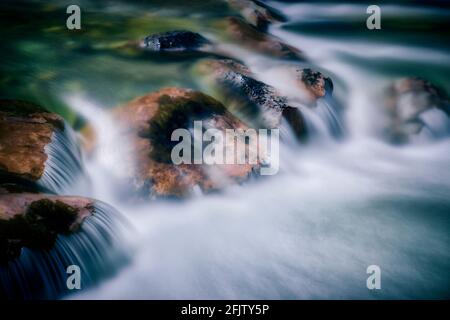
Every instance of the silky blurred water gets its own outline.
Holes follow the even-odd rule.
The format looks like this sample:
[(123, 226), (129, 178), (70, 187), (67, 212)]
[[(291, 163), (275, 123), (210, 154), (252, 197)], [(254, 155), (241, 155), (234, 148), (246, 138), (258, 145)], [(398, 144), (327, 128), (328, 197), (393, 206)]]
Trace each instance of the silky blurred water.
[[(377, 132), (382, 120), (381, 104), (383, 89), (398, 77), (421, 76), (448, 90), (450, 83), (449, 29), (444, 27), (450, 16), (450, 8), (423, 3), (412, 6), (398, 1), (382, 6), (382, 30), (366, 30), (366, 3), (267, 2), (289, 16), (288, 23), (271, 27), (268, 31), (305, 52), (309, 62), (297, 64), (319, 70), (330, 76), (334, 83), (333, 101), (311, 108), (301, 106), (313, 135), (306, 146), (285, 142), (280, 151), (280, 172), (275, 176), (232, 187), (219, 194), (192, 198), (181, 202), (151, 201), (145, 205), (125, 202), (116, 187), (127, 151), (127, 141), (122, 141), (108, 110), (135, 97), (165, 86), (179, 86), (205, 90), (215, 95), (190, 72), (197, 59), (172, 59), (126, 56), (114, 49), (118, 43), (143, 37), (153, 32), (184, 28), (199, 32), (220, 43), (223, 52), (246, 63), (260, 79), (295, 98), (289, 75), (280, 70), (281, 61), (265, 57), (224, 41), (215, 23), (231, 13), (223, 1), (194, 1), (188, 5), (182, 1), (114, 2), (106, 8), (102, 3), (85, 1), (82, 21), (84, 30), (78, 33), (67, 32), (58, 2), (50, 2), (42, 14), (42, 3), (31, 1), (26, 9), (37, 19), (1, 32), (6, 46), (3, 56), (1, 96), (29, 98), (61, 113), (76, 129), (89, 121), (98, 132), (99, 150), (85, 163), (90, 179), (89, 187), (82, 183), (67, 192), (97, 198), (110, 204), (127, 216), (134, 228), (127, 240), (134, 249), (131, 261), (120, 273), (94, 288), (83, 290), (72, 298), (105, 299), (135, 298), (140, 299), (321, 299), (450, 298), (450, 292), (450, 138), (434, 140), (425, 136), (409, 146), (393, 146), (383, 141)], [(368, 290), (366, 269), (370, 264), (381, 267), (381, 290)], [(18, 14), (12, 1), (1, 11)], [(336, 139), (332, 126), (343, 133), (342, 139)], [(335, 113), (337, 106), (343, 106), (343, 113)]]

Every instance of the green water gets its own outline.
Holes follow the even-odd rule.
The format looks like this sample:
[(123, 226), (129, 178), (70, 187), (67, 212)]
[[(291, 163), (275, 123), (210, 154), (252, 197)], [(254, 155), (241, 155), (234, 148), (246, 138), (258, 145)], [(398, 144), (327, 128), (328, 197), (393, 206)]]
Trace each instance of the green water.
[(186, 72), (189, 61), (165, 61), (164, 57), (153, 59), (149, 56), (123, 52), (117, 48), (127, 42), (138, 40), (152, 33), (181, 29), (197, 31), (203, 28), (210, 28), (219, 17), (227, 13), (228, 7), (219, 1), (149, 1), (145, 3), (138, 1), (117, 2), (107, 6), (98, 1), (89, 1), (81, 2), (82, 16), (82, 29), (78, 31), (69, 31), (66, 27), (66, 3), (59, 1), (31, 1), (24, 3), (2, 1), (0, 17), (2, 46), (2, 62), (0, 68), (1, 78), (0, 95), (4, 98), (18, 98), (37, 102), (61, 114), (72, 124), (77, 125), (77, 116), (62, 102), (61, 95), (73, 93), (86, 93), (106, 107), (110, 107), (165, 86), (195, 87)]

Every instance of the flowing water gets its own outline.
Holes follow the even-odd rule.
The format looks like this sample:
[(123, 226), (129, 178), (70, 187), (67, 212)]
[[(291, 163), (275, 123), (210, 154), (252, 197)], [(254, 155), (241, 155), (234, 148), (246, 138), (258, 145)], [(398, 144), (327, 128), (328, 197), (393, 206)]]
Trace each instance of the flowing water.
[[(327, 98), (315, 108), (300, 106), (306, 117), (308, 129), (314, 134), (305, 146), (285, 140), (280, 151), (280, 172), (275, 176), (232, 187), (219, 194), (195, 197), (181, 202), (157, 201), (135, 204), (124, 201), (116, 181), (120, 179), (128, 143), (122, 139), (107, 109), (167, 85), (200, 89), (214, 95), (191, 71), (196, 59), (174, 59), (146, 56), (127, 56), (116, 50), (116, 44), (141, 38), (153, 32), (184, 28), (199, 32), (219, 43), (222, 53), (244, 62), (262, 80), (287, 94), (294, 105), (297, 100), (288, 74), (284, 73), (279, 60), (268, 58), (224, 41), (216, 22), (231, 13), (223, 1), (113, 1), (106, 7), (103, 2), (83, 1), (83, 31), (75, 34), (65, 30), (63, 9), (54, 1), (45, 6), (36, 1), (20, 8), (10, 2), (1, 13), (19, 19), (23, 11), (34, 17), (33, 26), (22, 16), (23, 26), (0, 31), (7, 44), (1, 69), (5, 75), (2, 81), (2, 96), (30, 98), (60, 113), (78, 130), (86, 121), (92, 124), (98, 136), (99, 148), (85, 163), (90, 182), (87, 188), (84, 181), (66, 192), (92, 197), (109, 203), (129, 219), (133, 227), (126, 239), (134, 250), (130, 261), (120, 272), (97, 285), (70, 297), (95, 299), (114, 298), (239, 299), (450, 298), (450, 139), (446, 138), (449, 126), (444, 123), (438, 134), (425, 133), (411, 144), (403, 146), (387, 144), (378, 133), (384, 122), (381, 108), (383, 89), (398, 77), (421, 76), (446, 89), (450, 88), (449, 18), (450, 9), (437, 2), (412, 6), (400, 1), (382, 5), (382, 30), (368, 31), (365, 25), (367, 4), (327, 2), (267, 2), (289, 17), (288, 23), (271, 27), (269, 32), (305, 52), (309, 61), (298, 65), (317, 69), (330, 76), (334, 83), (333, 99)], [(367, 290), (368, 265), (379, 265), (382, 273), (382, 290)], [(434, 126), (438, 120), (431, 116), (427, 120)]]
[(97, 201), (94, 205), (93, 215), (89, 217), (83, 222), (83, 226), (79, 231), (69, 235), (59, 235), (53, 248), (47, 251), (24, 248), (19, 258), (0, 266), (0, 298), (15, 299), (54, 299), (70, 293), (65, 280), (68, 276), (66, 272), (68, 266), (75, 265), (85, 272), (81, 282), (83, 288), (91, 286), (97, 283), (106, 276), (113, 276), (122, 265), (126, 264), (129, 258), (124, 245), (120, 241), (119, 235), (124, 232), (123, 227), (127, 224), (115, 209), (104, 203)]
[(45, 169), (43, 175), (37, 182), (39, 186), (54, 193), (63, 193), (67, 190), (83, 175), (84, 171), (82, 167), (82, 155), (79, 147), (77, 143), (77, 139), (71, 127), (66, 124), (63, 130), (56, 129), (52, 136), (52, 140), (46, 147), (45, 151), (48, 156), (45, 165)]

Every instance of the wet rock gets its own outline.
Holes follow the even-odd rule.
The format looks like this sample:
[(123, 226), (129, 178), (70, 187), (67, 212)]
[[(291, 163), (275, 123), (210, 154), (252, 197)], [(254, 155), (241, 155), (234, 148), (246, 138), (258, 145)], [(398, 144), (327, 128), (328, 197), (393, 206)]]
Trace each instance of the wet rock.
[(82, 278), (82, 288), (86, 289), (117, 270), (129, 261), (128, 249), (123, 240), (123, 232), (128, 225), (119, 212), (110, 206), (99, 201), (80, 197), (59, 196), (39, 193), (21, 185), (0, 181), (0, 279), (0, 299), (14, 300), (49, 299), (57, 299), (74, 292), (67, 287), (67, 267), (71, 265), (81, 266), (83, 274), (88, 276)]
[(266, 31), (269, 25), (276, 22), (285, 22), (286, 19), (283, 14), (270, 7), (259, 1), (247, 0), (229, 0), (228, 2), (233, 9), (237, 10), (246, 21), (258, 29), (262, 31)]
[(388, 117), (387, 124), (384, 131), (390, 141), (396, 143), (406, 143), (422, 138), (428, 139), (441, 137), (450, 134), (450, 103), (444, 92), (440, 89), (424, 79), (411, 77), (398, 80), (388, 88), (384, 105)]
[(199, 34), (190, 31), (182, 30), (176, 30), (162, 33), (154, 34), (148, 36), (140, 43), (140, 47), (150, 51), (156, 52), (169, 51), (195, 51), (208, 44), (210, 44), (209, 40), (208, 40)]
[[(52, 113), (37, 105), (28, 102), (15, 100), (0, 100), (0, 175), (40, 183), (43, 179), (48, 181), (42, 185), (55, 192), (57, 188), (73, 180), (77, 174), (81, 171), (80, 158), (76, 144), (62, 118), (56, 114)], [(65, 165), (65, 169), (54, 167), (58, 164), (49, 160), (50, 155)], [(65, 170), (71, 172), (63, 172)]]
[(260, 31), (240, 18), (234, 17), (229, 17), (225, 19), (224, 26), (225, 31), (230, 41), (235, 42), (244, 47), (250, 50), (253, 50), (262, 54), (284, 59), (301, 60), (306, 60), (302, 52), (294, 47), (284, 43), (280, 39)]
[(0, 103), (0, 170), (16, 175), (34, 180), (40, 179), (44, 171), (47, 155), (44, 148), (50, 143), (53, 132), (56, 128), (61, 129), (64, 127), (63, 120), (57, 115), (48, 112), (39, 106), (27, 102), (2, 100)]
[[(227, 103), (227, 105), (238, 105), (239, 108), (250, 109), (247, 116), (254, 126), (262, 126), (268, 128), (278, 128), (281, 124), (283, 118), (287, 121), (299, 139), (303, 139), (306, 135), (306, 126), (302, 115), (299, 109), (289, 106), (287, 98), (279, 94), (275, 88), (255, 79), (254, 76), (247, 67), (235, 61), (227, 59), (221, 60), (216, 60), (208, 59), (200, 62), (197, 66), (197, 71), (206, 78), (208, 84), (212, 84), (214, 88), (224, 100), (230, 100), (237, 99), (239, 103)], [(232, 110), (238, 113), (246, 113), (246, 110), (239, 110)]]
[[(123, 54), (133, 57), (139, 56), (141, 52), (144, 55), (151, 53), (153, 57), (165, 60), (172, 58), (189, 58), (210, 57), (227, 58), (229, 53), (225, 51), (216, 43), (211, 42), (200, 34), (189, 31), (182, 30), (180, 31), (172, 31), (150, 35), (138, 43), (133, 41), (122, 45), (116, 49)], [(240, 18), (236, 17), (229, 17), (217, 24), (217, 28), (225, 30), (225, 36), (228, 40), (246, 48), (262, 54), (284, 59), (297, 60), (304, 60), (303, 52), (291, 46), (284, 43), (279, 39), (273, 36), (260, 31)]]
[(300, 88), (305, 92), (306, 92), (307, 102), (312, 103), (328, 94), (332, 95), (333, 85), (331, 79), (325, 76), (321, 73), (308, 68), (303, 69), (297, 69), (296, 72), (297, 83)]
[(296, 138), (300, 140), (300, 141), (304, 141), (307, 136), (307, 133), (305, 121), (301, 112), (298, 108), (290, 107), (291, 106), (286, 106), (282, 111), (282, 118), (286, 120), (294, 134)]
[(277, 88), (285, 95), (291, 99), (307, 106), (316, 106), (319, 99), (325, 98), (332, 101), (333, 83), (330, 78), (321, 73), (310, 68), (299, 68), (298, 66), (290, 64), (280, 64), (264, 71), (266, 79), (281, 79), (281, 81), (276, 80)]
[(83, 198), (51, 195), (25, 192), (21, 192), (20, 187), (14, 188), (11, 185), (7, 187), (3, 185), (0, 188), (0, 263), (5, 263), (20, 256), (22, 248), (49, 250), (54, 246), (57, 234), (68, 234), (77, 230), (81, 225), (84, 219), (92, 214), (93, 208), (93, 204), (92, 200)]
[(257, 165), (247, 164), (216, 164), (212, 165), (200, 164), (173, 164), (171, 157), (172, 148), (179, 142), (170, 140), (174, 130), (181, 128), (191, 130), (194, 121), (202, 120), (204, 128), (214, 128), (223, 132), (227, 129), (247, 129), (246, 125), (227, 111), (221, 103), (202, 93), (186, 89), (174, 88), (166, 88), (156, 92), (140, 97), (117, 109), (115, 115), (122, 125), (124, 129), (123, 135), (132, 143), (134, 151), (130, 152), (136, 156), (129, 171), (130, 178), (133, 182), (136, 191), (145, 197), (181, 197), (191, 194), (197, 189), (206, 192), (217, 190), (231, 183), (238, 183), (247, 180)]

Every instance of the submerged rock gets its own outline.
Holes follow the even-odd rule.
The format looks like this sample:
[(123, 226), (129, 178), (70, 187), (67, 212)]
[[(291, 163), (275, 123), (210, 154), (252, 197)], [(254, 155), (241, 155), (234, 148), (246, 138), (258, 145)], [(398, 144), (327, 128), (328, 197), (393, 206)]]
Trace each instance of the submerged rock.
[(87, 124), (86, 125), (82, 127), (79, 131), (80, 135), (80, 144), (82, 149), (87, 156), (91, 156), (92, 155), (95, 148), (96, 140), (97, 139), (95, 130), (94, 129), (91, 125)]
[[(249, 112), (245, 110), (232, 110), (238, 113), (250, 113), (248, 116), (249, 120), (253, 122), (254, 126), (261, 126), (269, 128), (278, 128), (281, 124), (283, 117), (288, 123), (297, 137), (302, 140), (306, 135), (306, 126), (302, 115), (299, 109), (289, 106), (287, 98), (279, 94), (275, 88), (255, 79), (254, 76), (247, 67), (233, 60), (216, 60), (208, 59), (200, 62), (197, 66), (197, 70), (201, 75), (205, 76), (208, 83), (213, 85), (214, 89), (226, 100), (238, 99), (239, 108), (250, 109)], [(233, 105), (230, 100), (229, 105)]]
[(262, 31), (266, 31), (268, 27), (271, 23), (278, 22), (285, 22), (287, 19), (283, 15), (283, 14), (270, 7), (259, 1), (249, 0), (228, 0), (231, 7), (239, 12), (246, 21), (257, 28)]
[(130, 178), (134, 183), (135, 189), (145, 197), (161, 196), (166, 197), (182, 197), (194, 192), (196, 188), (204, 192), (208, 192), (219, 189), (231, 183), (246, 181), (257, 165), (248, 164), (216, 164), (212, 165), (200, 164), (173, 164), (171, 157), (172, 148), (179, 143), (171, 140), (173, 130), (182, 128), (192, 130), (193, 122), (201, 120), (203, 124), (203, 129), (213, 128), (225, 133), (225, 129), (247, 129), (246, 125), (234, 116), (218, 101), (202, 93), (186, 89), (176, 88), (164, 88), (159, 91), (140, 97), (117, 109), (115, 115), (125, 129), (123, 133), (134, 146), (132, 153), (135, 157), (132, 167), (129, 172)]
[[(225, 58), (229, 56), (227, 51), (220, 47), (218, 43), (212, 42), (201, 35), (197, 33), (185, 30), (176, 30), (167, 32), (149, 35), (141, 41), (137, 42), (133, 41), (120, 45), (117, 49), (124, 54), (132, 56), (149, 53), (155, 54), (157, 57), (166, 59), (173, 58), (194, 58), (212, 56), (220, 58)], [(223, 29), (228, 40), (237, 44), (249, 50), (253, 50), (259, 53), (283, 59), (300, 60), (304, 60), (303, 52), (283, 42), (279, 39), (273, 36), (259, 30), (238, 17), (228, 17), (217, 25), (218, 29)]]
[(234, 17), (229, 17), (225, 19), (224, 26), (225, 31), (230, 41), (235, 42), (244, 47), (250, 50), (253, 50), (262, 54), (284, 59), (305, 60), (303, 53), (299, 50), (283, 42), (279, 39), (273, 36), (260, 31), (240, 18)]
[(444, 92), (426, 80), (412, 77), (398, 80), (388, 88), (384, 106), (388, 117), (388, 125), (384, 129), (390, 141), (398, 143), (403, 143), (418, 139), (420, 135), (425, 138), (435, 138), (450, 134), (450, 102)]
[(50, 250), (54, 245), (58, 234), (68, 234), (77, 230), (81, 225), (84, 219), (92, 214), (93, 208), (93, 200), (76, 197), (59, 196), (25, 192), (15, 193), (11, 193), (12, 190), (4, 187), (0, 187), (0, 263), (4, 263), (19, 257), (23, 247), (33, 249)]
[(0, 176), (5, 176), (33, 182), (54, 192), (74, 181), (76, 176), (82, 171), (80, 155), (74, 137), (62, 118), (56, 114), (52, 113), (37, 105), (28, 102), (15, 100), (0, 100)]
[(167, 51), (195, 51), (208, 44), (210, 44), (209, 40), (208, 40), (199, 34), (190, 31), (182, 30), (171, 31), (162, 33), (154, 34), (147, 36), (140, 44), (141, 47), (147, 50), (156, 52)]

